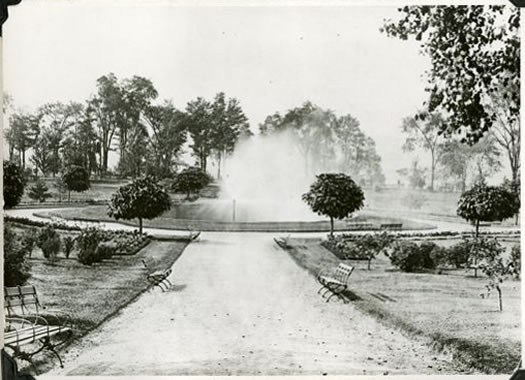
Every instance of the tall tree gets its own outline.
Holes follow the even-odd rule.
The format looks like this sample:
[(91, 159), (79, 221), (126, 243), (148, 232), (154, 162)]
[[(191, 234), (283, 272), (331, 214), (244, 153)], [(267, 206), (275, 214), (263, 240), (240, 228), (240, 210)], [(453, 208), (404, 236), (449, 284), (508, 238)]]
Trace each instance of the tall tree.
[(487, 98), (499, 92), (501, 86), (506, 87), (504, 107), (511, 125), (519, 119), (520, 99), (520, 63), (519, 8), (512, 6), (470, 6), (406, 6), (399, 9), (402, 16), (398, 21), (386, 20), (383, 30), (390, 36), (405, 40), (412, 36), (421, 43), (421, 51), (429, 56), (432, 67), (428, 74), (429, 112), (439, 108), (447, 112), (448, 124), (440, 126), (444, 130), (464, 133), (464, 140), (473, 144), (492, 127), (497, 118), (487, 107)]
[(224, 93), (220, 92), (215, 97), (212, 107), (212, 116), (213, 124), (211, 138), (213, 141), (213, 151), (217, 159), (217, 178), (221, 177), (221, 166), (224, 158), (227, 154), (232, 152), (238, 139), (243, 136), (247, 137), (252, 134), (249, 128), (248, 120), (243, 111), (237, 98), (229, 98), (227, 101)]
[(440, 113), (431, 113), (421, 112), (417, 116), (404, 118), (401, 126), (402, 130), (407, 136), (402, 150), (410, 152), (413, 151), (418, 147), (422, 148), (430, 153), (431, 159), (431, 175), (429, 188), (433, 191), (434, 189), (435, 171), (440, 151), (440, 132), (445, 122)]
[(500, 159), (500, 152), (497, 148), (493, 140), (490, 136), (486, 136), (473, 145), (469, 146), (461, 143), (458, 139), (450, 139), (443, 141), (440, 145), (440, 151), (439, 164), (442, 167), (447, 178), (455, 178), (458, 182), (460, 187), (460, 191), (465, 192), (469, 175), (472, 177), (472, 181), (476, 182), (495, 173), (501, 166)]
[(20, 112), (16, 112), (11, 115), (9, 123), (9, 129), (6, 133), (6, 139), (9, 145), (9, 154), (10, 160), (15, 158), (14, 155), (14, 151), (18, 150), (19, 163), (23, 171), (25, 169), (26, 159), (26, 152), (33, 147), (39, 132), (39, 114), (33, 114)]
[(114, 139), (119, 127), (123, 122), (124, 119), (122, 111), (124, 108), (122, 92), (117, 77), (112, 73), (97, 78), (97, 93), (88, 101), (88, 113), (94, 124), (100, 146), (100, 164), (99, 166), (100, 174), (103, 175), (107, 172), (109, 153), (113, 148)]
[(153, 174), (162, 177), (167, 177), (173, 174), (176, 165), (175, 161), (181, 152), (183, 146), (186, 141), (186, 132), (184, 122), (184, 114), (176, 109), (170, 102), (166, 101), (161, 105), (150, 105), (144, 109), (143, 115), (141, 120), (145, 128), (145, 136), (152, 154), (153, 160), (151, 167), (155, 169)]
[(213, 148), (212, 143), (212, 103), (201, 97), (196, 98), (198, 99), (189, 102), (186, 107), (184, 124), (189, 132), (192, 140), (192, 144), (191, 147), (194, 155), (197, 159), (199, 167), (202, 171), (206, 172), (208, 158)]

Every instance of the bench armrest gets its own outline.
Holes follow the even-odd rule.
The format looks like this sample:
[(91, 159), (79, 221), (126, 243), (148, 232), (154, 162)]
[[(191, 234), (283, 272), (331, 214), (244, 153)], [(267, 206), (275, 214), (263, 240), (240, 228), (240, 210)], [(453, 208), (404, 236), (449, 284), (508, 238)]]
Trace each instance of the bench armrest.
[(327, 269), (328, 268), (323, 268), (318, 272), (317, 279), (318, 279), (324, 276), (328, 276), (333, 273), (333, 270)]
[(30, 320), (25, 318), (19, 317), (6, 316), (5, 319), (5, 325), (4, 330), (6, 331), (10, 331), (18, 329), (16, 328), (21, 328), (33, 326), (36, 324)]

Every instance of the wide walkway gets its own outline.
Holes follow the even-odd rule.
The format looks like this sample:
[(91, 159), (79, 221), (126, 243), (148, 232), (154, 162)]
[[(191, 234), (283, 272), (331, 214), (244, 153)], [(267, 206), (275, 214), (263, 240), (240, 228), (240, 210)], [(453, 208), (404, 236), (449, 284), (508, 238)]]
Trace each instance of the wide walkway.
[(171, 280), (175, 285), (169, 292), (163, 293), (156, 289), (146, 293), (119, 314), (70, 348), (65, 356), (65, 368), (52, 371), (46, 375), (264, 375), (404, 374), (456, 374), (448, 356), (435, 354), (422, 342), (408, 338), (383, 326), (373, 319), (359, 312), (350, 304), (335, 302), (326, 303), (316, 294), (317, 286), (313, 278), (294, 263), (287, 253), (279, 249), (268, 234), (230, 233), (203, 233), (200, 240), (190, 245), (175, 264)]

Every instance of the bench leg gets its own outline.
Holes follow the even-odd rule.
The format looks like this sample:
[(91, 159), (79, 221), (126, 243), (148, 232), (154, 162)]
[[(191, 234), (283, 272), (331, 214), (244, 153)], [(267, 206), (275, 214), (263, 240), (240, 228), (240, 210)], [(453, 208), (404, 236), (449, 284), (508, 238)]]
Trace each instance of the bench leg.
[(35, 374), (35, 376), (39, 374), (37, 370), (36, 366), (32, 358), (33, 355), (43, 350), (44, 346), (41, 347), (37, 350), (32, 353), (28, 353), (20, 350), (18, 346), (16, 346), (6, 345), (6, 347), (11, 349), (13, 352), (12, 358), (16, 360), (18, 358), (25, 361), (29, 363)]
[(341, 294), (346, 290), (346, 286), (338, 286), (333, 289), (331, 289), (332, 293), (329, 297), (328, 296), (327, 302), (329, 302), (331, 298), (335, 296), (339, 299), (340, 299), (345, 303), (347, 303), (347, 301), (345, 297)]
[(45, 347), (54, 354), (57, 358), (60, 364), (60, 368), (64, 368), (62, 359), (58, 353), (55, 348), (56, 346), (50, 343), (50, 342), (49, 338), (46, 338)]

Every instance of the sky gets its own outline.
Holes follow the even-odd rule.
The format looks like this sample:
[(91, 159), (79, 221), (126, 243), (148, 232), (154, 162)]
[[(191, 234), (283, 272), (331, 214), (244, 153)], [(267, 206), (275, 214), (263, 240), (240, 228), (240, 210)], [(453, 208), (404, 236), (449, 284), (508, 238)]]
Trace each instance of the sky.
[[(410, 164), (412, 158), (400, 150), (404, 140), (400, 127), (403, 118), (414, 114), (426, 99), (424, 71), (430, 68), (428, 58), (420, 54), (418, 43), (389, 38), (379, 31), (384, 19), (399, 17), (396, 7), (374, 6), (354, 6), (312, 7), (304, 6), (196, 7), (161, 5), (151, 2), (141, 5), (126, 6), (76, 1), (51, 1), (31, 0), (10, 8), (10, 17), (4, 28), (4, 88), (14, 99), (15, 106), (30, 111), (47, 102), (58, 101), (83, 101), (94, 92), (96, 79), (112, 71), (120, 78), (138, 75), (151, 79), (159, 92), (160, 98), (172, 100), (176, 107), (183, 109), (187, 102), (199, 96), (210, 98), (220, 91), (239, 99), (254, 131), (268, 114), (298, 106), (308, 100), (339, 115), (352, 114), (360, 121), (362, 130), (376, 141), (387, 182), (393, 182), (396, 177), (395, 171)], [(418, 153), (423, 164), (428, 165), (429, 156)]]

